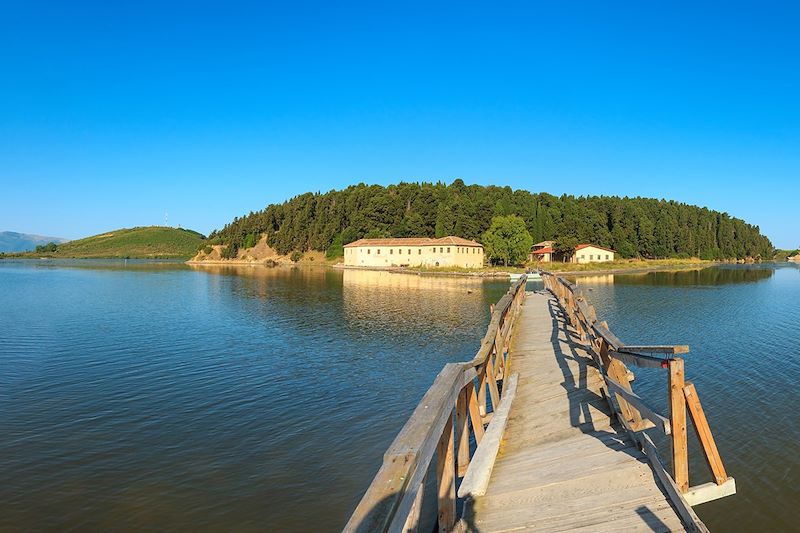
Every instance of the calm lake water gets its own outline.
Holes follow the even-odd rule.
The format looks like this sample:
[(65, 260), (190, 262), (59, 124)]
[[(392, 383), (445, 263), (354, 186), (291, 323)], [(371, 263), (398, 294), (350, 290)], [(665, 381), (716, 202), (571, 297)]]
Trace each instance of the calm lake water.
[[(443, 364), (472, 357), (488, 321), (488, 306), (509, 288), (506, 282), (308, 268), (191, 268), (175, 263), (0, 261), (0, 530), (100, 529), (339, 531), (377, 469), (383, 453)], [(800, 269), (793, 267), (731, 267), (689, 273), (580, 278), (599, 314), (625, 342), (691, 344), (686, 376), (696, 384), (729, 473), (737, 478), (739, 495), (695, 508), (713, 531), (794, 529), (798, 522), (798, 381), (800, 370)], [(665, 375), (637, 369), (636, 391), (656, 403), (665, 401)], [(692, 485), (710, 479), (695, 446)]]

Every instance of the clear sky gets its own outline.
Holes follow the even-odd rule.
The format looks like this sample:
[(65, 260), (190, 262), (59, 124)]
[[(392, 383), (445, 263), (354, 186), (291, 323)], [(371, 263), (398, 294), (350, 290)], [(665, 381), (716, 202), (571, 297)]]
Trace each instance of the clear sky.
[(326, 191), (362, 181), (381, 184), (419, 180), (508, 185), (538, 192), (662, 197), (719, 209), (758, 225), (780, 247), (800, 247), (800, 4), (793, 2), (537, 2), (422, 3), (250, 2), (52, 2), (5, 0), (0, 8), (0, 229), (75, 238), (127, 226), (170, 223), (207, 233), (237, 216), (307, 191)]

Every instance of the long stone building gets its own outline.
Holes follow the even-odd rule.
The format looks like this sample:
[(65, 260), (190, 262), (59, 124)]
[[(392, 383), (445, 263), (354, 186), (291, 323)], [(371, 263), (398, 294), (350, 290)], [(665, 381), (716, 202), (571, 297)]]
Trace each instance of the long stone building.
[(360, 239), (344, 246), (344, 265), (349, 266), (380, 267), (406, 266), (481, 268), (484, 264), (484, 249), (478, 242), (452, 236), (435, 239), (427, 238), (404, 238)]

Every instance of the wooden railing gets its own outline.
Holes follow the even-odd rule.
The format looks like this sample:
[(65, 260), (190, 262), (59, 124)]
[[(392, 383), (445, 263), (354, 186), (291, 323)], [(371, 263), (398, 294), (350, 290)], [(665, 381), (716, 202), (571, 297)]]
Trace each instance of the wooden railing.
[(439, 531), (450, 531), (456, 523), (456, 477), (466, 476), (471, 459), (480, 460), (470, 449), (469, 443), (471, 435), (478, 444), (492, 437), (486, 433), (503, 433), (492, 430), (505, 422), (500, 420), (513, 394), (515, 380), (510, 377), (511, 362), (508, 349), (512, 328), (522, 303), (527, 279), (523, 275), (491, 310), (491, 320), (478, 352), (471, 361), (445, 365), (385, 454), (382, 465), (344, 528), (346, 532), (415, 531), (421, 518), (423, 494), (426, 475), (435, 457)]
[[(625, 344), (610, 331), (607, 323), (598, 320), (595, 309), (589, 304), (580, 288), (574, 284), (549, 272), (541, 272), (545, 288), (555, 296), (569, 323), (587, 346), (604, 379), (606, 397), (615, 415), (642, 449), (675, 503), (685, 522), (699, 524), (698, 529), (705, 529), (691, 510), (691, 506), (735, 493), (735, 480), (727, 475), (694, 385), (685, 381), (683, 358), (676, 356), (689, 352), (688, 346), (649, 346)], [(666, 370), (668, 386), (669, 416), (661, 415), (633, 391), (631, 383), (633, 377), (625, 365)], [(687, 406), (707, 463), (712, 473), (713, 482), (694, 487), (689, 487), (689, 472), (687, 430)], [(652, 440), (641, 430), (656, 427), (668, 437), (671, 443), (672, 475), (665, 471)]]

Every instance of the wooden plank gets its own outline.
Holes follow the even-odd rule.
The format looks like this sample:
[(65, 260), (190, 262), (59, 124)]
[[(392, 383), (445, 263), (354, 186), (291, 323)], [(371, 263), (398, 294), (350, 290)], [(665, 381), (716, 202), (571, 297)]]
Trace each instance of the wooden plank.
[(642, 446), (642, 449), (651, 465), (662, 486), (667, 492), (669, 497), (687, 529), (690, 531), (701, 533), (710, 533), (706, 526), (699, 518), (685, 499), (683, 493), (673, 479), (669, 475), (658, 457), (657, 449), (648, 435), (641, 433), (635, 436)]
[(593, 324), (592, 328), (595, 333), (600, 337), (604, 339), (609, 345), (610, 349), (615, 351), (619, 351), (624, 345), (621, 340), (614, 335), (608, 328), (605, 322)]
[(670, 421), (665, 417), (653, 411), (650, 407), (646, 405), (642, 398), (624, 387), (609, 377), (606, 377), (606, 382), (613, 392), (621, 396), (630, 404), (639, 411), (640, 414), (651, 421), (668, 436), (670, 433)]
[(440, 532), (449, 532), (455, 523), (456, 515), (454, 448), (454, 437), (452, 419), (452, 414), (446, 424), (436, 449), (437, 460), (436, 464), (438, 505), (438, 523)]
[(704, 456), (717, 485), (721, 485), (729, 479), (725, 469), (708, 422), (693, 383), (687, 383), (684, 387), (684, 394), (695, 429), (701, 444), (704, 451)]
[(495, 375), (495, 369), (490, 357), (487, 361), (486, 366), (486, 378), (492, 403), (492, 409), (495, 410), (500, 401), (500, 395)]
[(466, 388), (468, 409), (476, 443), (480, 444), (484, 434), (484, 428), (479, 406), (477, 400), (477, 395), (474, 389), (474, 386), (467, 385)]
[(424, 497), (425, 480), (423, 480), (419, 485), (411, 510), (408, 515), (402, 529), (402, 533), (418, 533), (420, 524), (421, 513)]
[(591, 327), (594, 322), (596, 318), (596, 314), (593, 313), (591, 307), (585, 299), (583, 299), (578, 301), (578, 308), (586, 323), (588, 327)]
[(477, 379), (478, 383), (477, 394), (477, 399), (480, 415), (487, 415), (487, 378), (486, 365), (483, 365), (479, 370)]
[(387, 530), (393, 518), (406, 489), (409, 478), (409, 471), (413, 466), (410, 458), (396, 457), (384, 462), (343, 529), (347, 533), (365, 533)]
[(475, 452), (469, 467), (459, 488), (458, 495), (463, 498), (469, 496), (483, 495), (486, 491), (502, 437), (504, 433), (509, 413), (517, 388), (518, 374), (513, 374), (506, 383), (502, 400), (494, 412), (493, 421), (489, 426), (484, 439)]
[(694, 506), (711, 501), (736, 494), (736, 490), (735, 479), (731, 477), (725, 480), (721, 485), (714, 482), (706, 483), (698, 486), (690, 487), (688, 491), (683, 495), (689, 505)]
[(685, 345), (658, 345), (654, 346), (642, 345), (625, 345), (622, 351), (631, 352), (657, 353), (670, 354), (684, 354), (689, 352), (689, 346)]
[(684, 394), (684, 359), (676, 359), (669, 362), (669, 385), (670, 418), (672, 430), (672, 456), (673, 478), (681, 493), (685, 493), (689, 488), (687, 431), (686, 418), (686, 402)]
[(461, 387), (463, 370), (460, 364), (448, 363), (437, 376), (433, 384), (428, 390), (400, 432), (389, 447), (384, 456), (386, 458), (397, 456), (415, 455), (432, 440), (437, 441), (446, 420), (452, 410), (456, 400), (456, 396)]
[(456, 406), (456, 431), (458, 446), (458, 451), (456, 460), (458, 477), (463, 477), (466, 471), (470, 461), (469, 444), (469, 430), (467, 400), (467, 390), (465, 387), (458, 395)]
[(624, 351), (609, 350), (609, 355), (614, 358), (626, 364), (632, 364), (638, 367), (649, 368), (665, 368), (670, 359), (664, 359), (637, 354), (628, 353)]
[[(607, 357), (608, 361), (607, 366), (604, 371), (604, 375), (609, 377), (626, 390), (632, 393), (632, 389), (627, 379), (628, 370), (621, 361)], [(630, 426), (636, 430), (643, 429), (641, 414), (630, 404), (623, 398), (617, 398), (621, 413)], [(608, 346), (605, 342), (600, 352)]]

